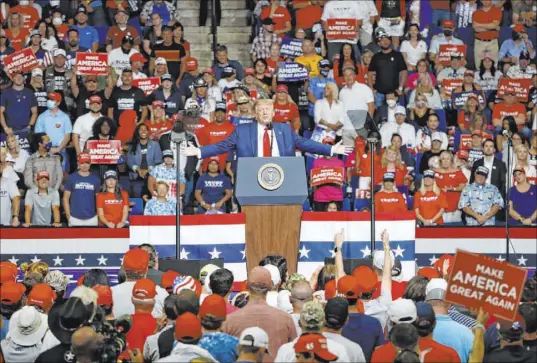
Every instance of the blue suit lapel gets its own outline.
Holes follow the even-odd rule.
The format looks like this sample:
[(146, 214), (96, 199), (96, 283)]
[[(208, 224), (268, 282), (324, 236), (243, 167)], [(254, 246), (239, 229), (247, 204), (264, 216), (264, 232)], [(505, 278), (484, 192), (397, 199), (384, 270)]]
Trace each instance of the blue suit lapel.
[(258, 125), (257, 122), (253, 122), (249, 124), (249, 128), (252, 152), (252, 157), (256, 157), (258, 154), (257, 155), (258, 145), (258, 128), (257, 130)]
[(285, 153), (285, 142), (282, 131), (282, 124), (274, 123), (273, 124), (274, 136), (276, 140), (277, 143), (280, 156), (286, 156)]

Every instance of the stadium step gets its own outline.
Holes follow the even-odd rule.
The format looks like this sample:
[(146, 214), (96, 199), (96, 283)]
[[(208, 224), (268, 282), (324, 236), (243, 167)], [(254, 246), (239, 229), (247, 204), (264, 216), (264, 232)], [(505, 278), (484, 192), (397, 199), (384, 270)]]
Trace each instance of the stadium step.
[[(231, 10), (235, 9), (240, 10), (245, 9), (246, 5), (244, 0), (221, 0), (221, 9)], [(179, 9), (200, 9), (200, 1), (198, 0), (196, 1), (179, 1), (177, 7)], [(212, 8), (212, 3), (210, 0), (209, 5), (209, 9)]]

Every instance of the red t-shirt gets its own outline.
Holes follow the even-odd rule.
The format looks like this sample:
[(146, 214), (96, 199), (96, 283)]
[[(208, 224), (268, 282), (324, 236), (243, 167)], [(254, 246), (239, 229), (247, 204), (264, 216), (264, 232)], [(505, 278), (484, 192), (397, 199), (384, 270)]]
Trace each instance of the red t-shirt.
[[(441, 190), (445, 188), (457, 188), (461, 184), (466, 184), (468, 180), (462, 171), (463, 170), (455, 170), (457, 171), (447, 173), (443, 173), (435, 172), (435, 178), (437, 185)], [(445, 212), (452, 212), (458, 210), (458, 200), (459, 202), (461, 192), (451, 191), (446, 193), (448, 203), (448, 207)]]
[(148, 336), (154, 334), (157, 325), (156, 320), (151, 313), (136, 313), (131, 315), (132, 321), (132, 326), (126, 336), (126, 339), (130, 350), (133, 350), (137, 348), (143, 351), (144, 345), (146, 340)]
[(122, 199), (117, 199), (114, 193), (106, 192), (101, 192), (97, 194), (96, 201), (96, 207), (103, 209), (104, 216), (107, 221), (112, 223), (117, 224), (122, 220), (123, 213), (123, 209), (125, 206), (129, 206), (129, 194), (125, 191), (121, 191)]
[[(404, 281), (400, 282), (396, 281), (392, 281), (392, 300), (395, 300), (399, 298), (402, 298), (408, 282)], [(374, 293), (372, 298), (375, 299), (379, 297), (380, 296), (381, 288), (381, 281), (377, 282), (377, 287)]]
[[(448, 204), (447, 199), (445, 193), (441, 191), (439, 195), (437, 195), (432, 191), (427, 191), (423, 196), (419, 190), (415, 195), (414, 200), (414, 210), (419, 208), (421, 216), (426, 219), (432, 219), (442, 208), (446, 210), (448, 208)], [(443, 225), (443, 218), (441, 217), (435, 222), (439, 225)]]
[(154, 140), (158, 140), (159, 137), (164, 133), (171, 130), (173, 127), (173, 123), (169, 120), (162, 122), (153, 123), (149, 120), (144, 122), (144, 124), (148, 127), (149, 131), (150, 138)]
[(120, 47), (123, 37), (130, 33), (136, 45), (141, 45), (141, 40), (136, 28), (130, 25), (127, 25), (126, 30), (121, 30), (117, 25), (110, 28), (109, 29), (106, 36), (106, 43), (111, 44), (113, 49)]
[[(395, 173), (395, 185), (404, 185), (404, 180), (408, 173), (407, 167), (403, 163), (403, 167), (402, 169), (398, 168), (396, 168)], [(382, 183), (383, 175), (388, 171), (387, 168), (382, 168), (380, 172), (379, 172), (375, 169), (376, 173), (375, 174), (375, 180), (376, 178), (375, 184), (379, 184)]]
[(70, 28), (65, 24), (61, 24), (60, 26), (56, 26), (56, 27), (58, 38), (63, 41), (67, 33)]
[(293, 125), (293, 121), (299, 118), (299, 113), (297, 105), (293, 103), (288, 103), (283, 105), (275, 101), (274, 106), (274, 111), (275, 113), (273, 118), (273, 122), (284, 123), (290, 123), (294, 129), (297, 125)]
[(10, 28), (5, 30), (7, 36), (11, 43), (11, 47), (16, 51), (19, 51), (23, 49), (25, 45), (25, 40), (29, 35), (30, 34), (28, 30), (24, 28), (21, 28), (19, 34), (15, 37), (12, 32)]
[(16, 12), (21, 14), (21, 23), (24, 28), (28, 30), (33, 29), (35, 25), (40, 19), (39, 13), (38, 13), (37, 9), (32, 6), (27, 6), (23, 7), (18, 5), (10, 9), (9, 14)]
[[(334, 78), (339, 86), (342, 86), (345, 82), (344, 78), (342, 74), (340, 76), (339, 71), (339, 61), (335, 61), (333, 67), (333, 74)], [(364, 74), (364, 69), (361, 64), (357, 62), (356, 64), (357, 68), (357, 73), (355, 77), (355, 80), (359, 83), (366, 84), (366, 82)], [(352, 62), (349, 61), (349, 66), (352, 66)], [(346, 66), (347, 64), (343, 65)]]
[[(296, 29), (301, 28), (305, 30), (312, 28), (315, 23), (319, 23), (322, 16), (323, 8), (319, 5), (310, 5), (300, 9), (296, 10)], [(300, 3), (308, 3), (310, 0), (293, 0), (293, 5)]]
[(274, 74), (278, 62), (282, 62), (284, 61), (282, 57), (278, 58), (278, 60), (274, 60), (269, 57), (264, 59), (266, 60), (268, 67), (268, 71), (272, 74)]
[(507, 116), (512, 116), (516, 118), (519, 115), (526, 115), (526, 109), (524, 105), (520, 103), (515, 103), (509, 106), (503, 103), (500, 103), (496, 105), (495, 104), (492, 116), (493, 119), (499, 119), (503, 120)]
[[(503, 15), (502, 12), (499, 8), (494, 6), (488, 11), (483, 11), (483, 9), (479, 9), (472, 14), (472, 19), (473, 23), (488, 24), (494, 21), (502, 22), (501, 21)], [(476, 32), (475, 35), (476, 39), (481, 40), (488, 40), (497, 39), (499, 36), (499, 30), (488, 30), (481, 32)]]
[(375, 193), (375, 197), (376, 211), (381, 212), (404, 212), (408, 210), (407, 208), (406, 201), (403, 194), (399, 192), (393, 192), (389, 193), (384, 191), (380, 191)]
[[(220, 125), (213, 123), (208, 124), (207, 126), (200, 131), (200, 136), (199, 140), (202, 145), (208, 145), (213, 144), (219, 142), (223, 140), (233, 133), (235, 126), (228, 121), (226, 121)], [(218, 155), (220, 159), (220, 169), (221, 171), (225, 169), (226, 161), (228, 156), (228, 152), (224, 154)], [(208, 164), (211, 159), (207, 158), (203, 160), (202, 170), (206, 170)]]
[[(274, 31), (283, 30), (287, 21), (291, 22), (291, 18), (290, 14), (286, 8), (282, 6), (278, 6), (278, 7), (272, 15), (272, 19), (275, 23), (274, 27)], [(268, 6), (262, 9), (261, 16), (261, 20), (270, 17), (271, 6)]]
[[(429, 338), (420, 338), (419, 341), (420, 350), (426, 353), (424, 357), (424, 363), (455, 363), (461, 362), (457, 352), (453, 349), (437, 342)], [(393, 362), (396, 356), (396, 352), (392, 343), (388, 341), (388, 343), (379, 347), (374, 351), (371, 359), (371, 363), (378, 363)]]

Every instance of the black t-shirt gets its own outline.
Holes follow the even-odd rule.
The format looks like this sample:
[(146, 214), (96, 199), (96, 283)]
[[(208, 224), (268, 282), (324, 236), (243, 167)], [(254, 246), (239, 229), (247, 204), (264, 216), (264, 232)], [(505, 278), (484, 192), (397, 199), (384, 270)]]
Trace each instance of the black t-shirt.
[[(147, 40), (151, 42), (151, 46), (150, 48), (162, 42), (162, 36), (157, 36), (154, 31), (154, 27), (150, 26), (144, 30), (142, 36), (143, 40)], [(144, 55), (150, 56), (150, 54), (146, 54), (145, 50), (142, 50), (142, 53), (144, 53)]]
[(432, 157), (439, 156), (441, 152), (436, 153), (431, 151), (428, 151), (424, 153), (420, 163), (419, 168), (420, 174), (423, 174), (424, 171), (431, 168), (429, 166), (429, 161)]
[(181, 59), (186, 56), (186, 52), (184, 47), (181, 44), (173, 43), (171, 45), (167, 46), (162, 43), (154, 46), (151, 58), (156, 58), (161, 57), (166, 59), (169, 73), (176, 79), (177, 79), (180, 73), (181, 63)]
[(184, 96), (185, 100), (191, 97), (192, 96), (192, 92), (191, 88), (190, 88), (197, 77), (185, 72), (179, 84), (179, 92), (180, 96)]
[(76, 99), (76, 116), (77, 118), (89, 112), (90, 112), (89, 105), (89, 98), (94, 95), (98, 95), (102, 101), (102, 107), (101, 112), (106, 116), (106, 111), (109, 106), (109, 100), (105, 99), (104, 90), (98, 91), (89, 91), (83, 86), (81, 86), (78, 96)]
[(115, 87), (112, 93), (110, 98), (108, 107), (113, 108), (114, 112), (113, 116), (115, 121), (119, 123), (119, 118), (122, 112), (126, 110), (135, 110), (137, 113), (137, 117), (140, 118), (141, 111), (140, 110), (141, 106), (147, 105), (147, 101), (144, 92), (137, 87), (133, 86), (129, 90), (124, 90), (120, 87)]
[(526, 350), (526, 348), (522, 346), (507, 346), (501, 349), (498, 349), (490, 353), (485, 355), (483, 361), (492, 363), (496, 362), (501, 363), (505, 362), (514, 363), (534, 363), (536, 360), (536, 353), (533, 351)]
[(72, 363), (76, 361), (74, 354), (70, 351), (70, 344), (60, 344), (40, 354), (35, 361), (35, 363), (49, 363), (53, 362), (58, 363)]
[(148, 104), (151, 104), (154, 100), (159, 100), (165, 103), (165, 112), (168, 117), (171, 117), (180, 110), (185, 109), (182, 101), (180, 92), (176, 90), (173, 90), (168, 98), (166, 98), (161, 87), (152, 93), (148, 97)]
[(62, 101), (59, 107), (62, 111), (67, 112), (67, 106), (65, 100), (65, 93), (66, 89), (63, 89), (67, 86), (66, 79), (66, 73), (65, 71), (59, 72), (54, 69), (53, 72), (52, 82), (51, 86), (52, 86), (55, 92), (59, 93), (62, 97)]
[(30, 89), (32, 89), (36, 98), (38, 106), (38, 114), (40, 114), (47, 110), (47, 98), (48, 100), (46, 88), (43, 87), (39, 88), (36, 88), (30, 85)]
[(407, 70), (405, 61), (401, 53), (393, 50), (389, 53), (379, 52), (374, 55), (369, 66), (369, 71), (376, 72), (376, 79), (374, 87), (379, 93), (385, 94), (394, 92), (400, 86), (400, 81), (399, 72)]
[(533, 103), (533, 107), (536, 107), (537, 103), (537, 87), (534, 87), (530, 88), (528, 100)]

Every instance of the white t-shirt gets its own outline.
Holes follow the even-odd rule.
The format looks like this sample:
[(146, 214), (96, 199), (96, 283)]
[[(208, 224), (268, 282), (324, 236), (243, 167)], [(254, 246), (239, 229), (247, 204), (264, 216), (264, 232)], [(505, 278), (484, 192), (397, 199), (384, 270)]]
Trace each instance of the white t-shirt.
[(427, 44), (422, 40), (419, 41), (416, 48), (413, 47), (410, 41), (406, 40), (402, 42), (400, 52), (402, 53), (406, 53), (407, 63), (413, 66), (415, 66), (420, 59), (424, 58), (427, 52)]
[(355, 82), (351, 89), (344, 85), (339, 94), (339, 100), (342, 102), (344, 111), (342, 119), (344, 125), (342, 130), (354, 130), (351, 120), (349, 116), (350, 111), (363, 110), (368, 112), (368, 104), (374, 102), (374, 96), (371, 88), (361, 83)]
[(93, 126), (97, 119), (103, 115), (101, 113), (96, 117), (92, 116), (92, 112), (89, 112), (77, 118), (73, 127), (72, 133), (79, 135), (79, 139), (80, 151), (84, 150), (86, 141), (92, 136), (93, 132), (92, 133)]
[[(327, 21), (327, 19), (341, 19), (350, 18), (360, 20), (365, 18), (369, 19), (369, 14), (366, 12), (364, 7), (359, 6), (357, 1), (331, 1), (326, 3), (324, 7), (323, 12), (321, 19), (323, 21)], [(329, 40), (329, 42), (348, 43), (357, 44), (357, 37), (353, 40), (344, 39), (338, 40)]]
[(12, 199), (21, 195), (16, 185), (12, 180), (1, 177), (0, 180), (0, 225), (10, 225), (12, 216)]
[(223, 94), (226, 88), (229, 88), (227, 89), (238, 86), (242, 83), (239, 80), (235, 79), (231, 81), (226, 80), (228, 79), (222, 78), (218, 81), (218, 86)]
[[(24, 171), (26, 162), (30, 155), (29, 154), (26, 150), (20, 148), (18, 158), (15, 158), (15, 165), (14, 163), (13, 168), (16, 172), (23, 173)], [(9, 151), (6, 156), (10, 155)]]
[[(127, 281), (111, 287), (113, 300), (113, 313), (116, 318), (126, 314), (129, 315), (134, 314), (134, 306), (131, 300), (132, 294), (132, 290), (135, 284), (135, 281)], [(152, 313), (153, 317), (157, 318), (162, 316), (164, 314), (163, 309), (165, 298), (169, 295), (167, 291), (158, 285), (156, 287), (157, 294), (155, 298), (155, 304)]]
[(109, 52), (108, 59), (108, 63), (115, 71), (118, 76), (120, 76), (123, 70), (130, 67), (130, 57), (134, 54), (140, 52), (135, 49), (131, 49), (129, 53), (126, 55), (120, 47), (116, 48)]
[(381, 128), (380, 131), (382, 139), (382, 147), (387, 147), (391, 145), (391, 138), (394, 133), (398, 133), (402, 138), (402, 143), (409, 148), (415, 148), (415, 139), (416, 135), (415, 128), (411, 125), (406, 122), (400, 125), (396, 123), (384, 123)]
[(481, 76), (480, 77), (480, 72), (478, 70), (475, 74), (474, 81), (477, 83), (481, 86), (483, 91), (486, 92), (496, 90), (499, 82), (499, 80), (503, 75), (501, 71), (497, 70), (496, 71), (494, 76), (488, 71), (487, 71)]
[(375, 4), (373, 0), (362, 0), (356, 2), (360, 10), (364, 17), (363, 19), (363, 23), (360, 29), (368, 33), (368, 34), (372, 34), (373, 30), (373, 24), (369, 21), (370, 17), (374, 17), (378, 16), (378, 11)]
[[(275, 362), (285, 362), (289, 363), (296, 362), (296, 356), (294, 348), (295, 345), (299, 338), (297, 338), (291, 342), (282, 345), (278, 350)], [(341, 344), (325, 336), (327, 345), (328, 351), (337, 356), (339, 358), (334, 362), (349, 362), (351, 361), (348, 356), (346, 348)]]

